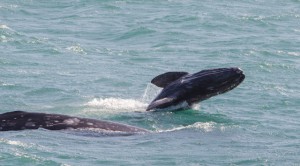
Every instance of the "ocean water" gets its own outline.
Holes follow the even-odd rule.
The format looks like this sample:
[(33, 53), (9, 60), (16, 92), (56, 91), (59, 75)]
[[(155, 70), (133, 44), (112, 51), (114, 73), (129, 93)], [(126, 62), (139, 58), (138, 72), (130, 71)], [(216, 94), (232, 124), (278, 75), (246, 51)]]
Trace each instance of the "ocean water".
[[(300, 35), (300, 0), (294, 0), (254, 0), (228, 1), (222, 0), (154, 0), (150, 1), (120, 0), (72, 0), (66, 1), (0, 0), (0, 113), (17, 110), (51, 113), (56, 113), (89, 118), (109, 120), (145, 128), (153, 133), (127, 136), (104, 136), (95, 132), (82, 132), (35, 130), (0, 132), (0, 166), (29, 165), (69, 166), (90, 165), (187, 165), (191, 166), (206, 165), (300, 165), (300, 159)], [(145, 108), (160, 90), (149, 83), (152, 78), (167, 71), (186, 71), (191, 73), (206, 69), (220, 67), (241, 67), (246, 75), (244, 82), (234, 90), (202, 102), (194, 109), (175, 112), (146, 112)]]

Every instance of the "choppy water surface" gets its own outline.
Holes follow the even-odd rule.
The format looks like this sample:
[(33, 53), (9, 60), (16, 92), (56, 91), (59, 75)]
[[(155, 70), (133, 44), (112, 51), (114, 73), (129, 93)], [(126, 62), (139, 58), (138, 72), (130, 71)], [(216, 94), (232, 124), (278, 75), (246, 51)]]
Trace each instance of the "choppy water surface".
[[(65, 114), (75, 116), (109, 120), (142, 127), (154, 133), (128, 136), (104, 136), (93, 131), (78, 132), (72, 131), (49, 131), (45, 130), (0, 132), (0, 165), (154, 165), (296, 165), (300, 163), (300, 111), (300, 87), (299, 83), (300, 63), (300, 0), (274, 1), (259, 0), (227, 1), (206, 1), (186, 0), (152, 1), (74, 0), (70, 1), (2, 0), (0, 4), (0, 113), (17, 110)], [(243, 69), (247, 77), (239, 87), (228, 93), (209, 99), (194, 109), (178, 112), (147, 113), (144, 109), (160, 90), (148, 83), (156, 75), (169, 71), (181, 71), (196, 72), (202, 69), (237, 66)]]

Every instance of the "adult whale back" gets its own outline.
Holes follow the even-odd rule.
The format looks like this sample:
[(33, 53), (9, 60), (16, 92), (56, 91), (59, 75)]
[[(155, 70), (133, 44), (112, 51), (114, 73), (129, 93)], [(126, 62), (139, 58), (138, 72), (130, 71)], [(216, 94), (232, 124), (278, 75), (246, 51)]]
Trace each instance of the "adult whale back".
[(22, 130), (29, 129), (35, 129), (42, 128), (50, 130), (76, 129), (99, 129), (102, 131), (116, 132), (135, 133), (144, 133), (149, 132), (148, 130), (128, 125), (114, 122), (86, 118), (82, 118), (64, 115), (58, 114), (35, 113), (35, 112), (14, 111), (0, 114), (0, 131)]
[(148, 111), (150, 110), (171, 109), (171, 106), (180, 105), (185, 105), (181, 103), (185, 103), (189, 108), (194, 104), (207, 99), (213, 96), (224, 93), (231, 90), (236, 87), (244, 80), (245, 76), (242, 70), (238, 68), (219, 68), (215, 69), (203, 70), (202, 71), (192, 74), (185, 72), (169, 72), (159, 75), (152, 79), (151, 83), (159, 87), (163, 88), (156, 98), (150, 103), (146, 110)]

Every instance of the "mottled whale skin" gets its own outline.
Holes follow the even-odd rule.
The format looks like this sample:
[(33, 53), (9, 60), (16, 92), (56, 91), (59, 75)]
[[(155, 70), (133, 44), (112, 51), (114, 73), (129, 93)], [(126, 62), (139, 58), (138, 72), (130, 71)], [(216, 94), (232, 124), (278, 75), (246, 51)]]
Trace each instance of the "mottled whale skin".
[(145, 133), (149, 132), (148, 130), (128, 125), (118, 123), (114, 122), (83, 118), (57, 114), (53, 114), (39, 113), (19, 111), (15, 111), (11, 112), (0, 114), (0, 131), (22, 130), (29, 129), (35, 129), (42, 128), (50, 130), (76, 129), (99, 129), (102, 131), (122, 132), (131, 133)]
[(224, 93), (233, 89), (239, 85), (245, 78), (242, 70), (238, 68), (219, 68), (215, 69), (203, 70), (202, 71), (192, 74), (185, 72), (168, 72), (157, 76), (150, 82), (157, 86), (163, 88), (160, 93), (149, 105), (146, 110), (148, 111), (152, 110), (171, 109), (171, 106), (182, 105), (182, 103), (186, 103), (188, 108), (192, 106), (192, 105), (216, 95)]

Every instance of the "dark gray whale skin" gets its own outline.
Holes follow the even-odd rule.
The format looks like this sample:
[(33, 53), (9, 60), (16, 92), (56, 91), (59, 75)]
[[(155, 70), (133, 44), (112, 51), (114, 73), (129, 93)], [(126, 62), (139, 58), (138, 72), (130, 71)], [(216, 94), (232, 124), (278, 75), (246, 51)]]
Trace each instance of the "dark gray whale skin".
[(0, 131), (22, 130), (29, 129), (35, 129), (42, 128), (50, 130), (76, 129), (99, 129), (105, 131), (119, 132), (134, 133), (145, 133), (149, 132), (148, 130), (128, 125), (118, 123), (114, 122), (83, 118), (57, 114), (53, 114), (39, 113), (19, 111), (15, 111), (11, 112), (0, 114)]
[(238, 68), (219, 68), (215, 69), (203, 70), (202, 71), (192, 74), (185, 72), (168, 72), (157, 76), (150, 82), (157, 86), (163, 88), (160, 93), (149, 105), (145, 111), (153, 110), (168, 109), (168, 107), (173, 106), (186, 102), (190, 108), (194, 104), (207, 99), (213, 96), (221, 94), (231, 90), (238, 86), (245, 78), (242, 70)]

